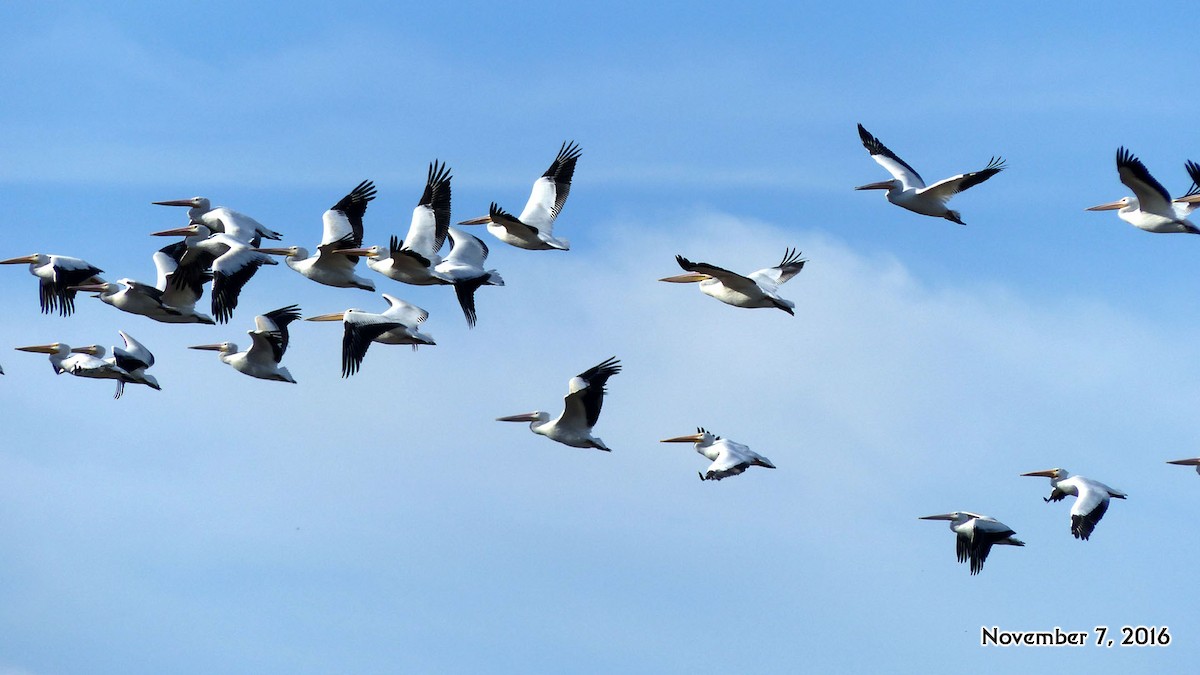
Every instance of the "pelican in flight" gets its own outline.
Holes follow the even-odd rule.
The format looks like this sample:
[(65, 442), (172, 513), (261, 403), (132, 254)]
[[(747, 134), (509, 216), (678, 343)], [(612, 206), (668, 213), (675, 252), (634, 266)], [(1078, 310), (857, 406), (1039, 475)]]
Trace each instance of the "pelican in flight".
[(665, 443), (694, 443), (696, 452), (713, 461), (704, 473), (698, 473), (700, 479), (718, 481), (724, 478), (741, 474), (753, 465), (772, 469), (777, 468), (768, 459), (750, 450), (748, 446), (715, 436), (703, 428), (698, 428), (696, 434), (671, 438), (659, 441)]
[[(128, 380), (129, 375), (126, 371), (112, 363), (107, 362), (93, 354), (95, 346), (72, 348), (64, 343), (56, 342), (49, 344), (14, 348), (20, 351), (48, 354), (50, 363), (56, 374), (68, 373), (75, 376), (93, 379), (107, 379)], [(103, 353), (102, 347), (99, 353)]]
[(807, 261), (794, 249), (789, 249), (778, 265), (756, 271), (746, 277), (707, 263), (695, 263), (677, 254), (676, 260), (682, 269), (689, 273), (660, 279), (665, 282), (682, 283), (698, 282), (701, 292), (733, 306), (749, 308), (777, 308), (794, 316), (795, 303), (779, 296), (777, 292), (778, 286), (788, 281), (802, 269)]
[(252, 217), (222, 206), (212, 207), (209, 199), (198, 196), (194, 198), (152, 202), (157, 205), (188, 207), (189, 222), (203, 224), (213, 232), (227, 234), (247, 245), (254, 247), (258, 246), (262, 239), (280, 240), (282, 235), (264, 226)]
[(592, 430), (598, 420), (608, 379), (622, 369), (614, 356), (571, 379), (568, 384), (569, 392), (564, 400), (564, 411), (552, 421), (548, 412), (539, 411), (497, 418), (497, 421), (512, 422), (529, 422), (531, 431), (572, 447), (600, 449), (607, 452), (612, 451), (599, 438), (592, 435)]
[(552, 233), (553, 225), (569, 194), (571, 182), (577, 161), (581, 154), (579, 146), (572, 141), (563, 143), (558, 154), (542, 177), (535, 181), (527, 204), (519, 217), (515, 217), (493, 202), (489, 209), (489, 215), (461, 222), (460, 225), (471, 225), (486, 224), (489, 232), (504, 242), (517, 247), (532, 250), (569, 250), (568, 240), (555, 238)]
[(357, 248), (362, 247), (363, 235), (363, 218), (369, 202), (376, 197), (376, 189), (372, 181), (365, 180), (323, 214), (323, 235), (315, 256), (310, 257), (306, 249), (296, 246), (280, 248), (261, 248), (253, 249), (261, 253), (286, 256), (285, 261), (290, 268), (315, 282), (334, 287), (352, 287), (370, 291), (375, 291), (374, 282), (354, 274), (358, 256), (336, 254), (338, 249)]
[(192, 278), (181, 288), (172, 283), (172, 276), (177, 266), (177, 257), (181, 257), (186, 250), (186, 244), (180, 242), (164, 248), (154, 254), (154, 261), (158, 270), (157, 286), (152, 286), (127, 278), (122, 278), (113, 283), (88, 284), (69, 287), (73, 290), (95, 292), (102, 301), (122, 311), (145, 316), (162, 323), (203, 323), (211, 325), (215, 323), (210, 317), (195, 311), (195, 305), (203, 290), (203, 283), (214, 278), (210, 272), (202, 272)]
[(1186, 219), (1200, 201), (1200, 187), (1196, 184), (1200, 176), (1200, 167), (1190, 161), (1185, 165), (1193, 182), (1192, 189), (1177, 200), (1173, 200), (1163, 185), (1151, 175), (1143, 162), (1123, 146), (1117, 149), (1116, 162), (1120, 181), (1134, 192), (1134, 196), (1091, 207), (1085, 210), (1093, 211), (1117, 210), (1119, 218), (1142, 230), (1155, 233), (1183, 233), (1200, 234), (1200, 229)]
[(248, 332), (252, 339), (251, 347), (247, 351), (239, 352), (236, 344), (229, 342), (193, 346), (189, 349), (217, 351), (222, 362), (247, 375), (261, 379), (281, 381), (295, 383), (287, 368), (280, 366), (280, 362), (288, 346), (289, 337), (287, 325), (300, 318), (299, 306), (291, 305), (255, 317), (256, 329)]
[(943, 218), (965, 226), (959, 212), (947, 208), (946, 203), (956, 194), (985, 181), (1006, 168), (1003, 158), (993, 157), (983, 170), (957, 175), (940, 181), (928, 187), (917, 171), (901, 159), (859, 124), (858, 131), (863, 144), (873, 159), (893, 176), (893, 180), (878, 182), (856, 187), (855, 190), (887, 190), (886, 198), (892, 203), (919, 214)]
[(428, 318), (428, 311), (383, 292), (382, 297), (389, 303), (388, 309), (379, 314), (372, 313), (352, 308), (340, 313), (333, 313), (310, 317), (307, 321), (342, 321), (344, 325), (341, 366), (343, 378), (351, 376), (358, 371), (371, 343), (412, 345), (414, 350), (420, 345), (436, 345), (432, 337), (419, 331), (416, 327)]
[(112, 356), (104, 358), (106, 351), (100, 344), (75, 349), (74, 352), (86, 354), (100, 359), (126, 372), (127, 377), (118, 379), (114, 398), (121, 398), (126, 383), (143, 384), (155, 390), (162, 390), (156, 379), (145, 371), (155, 363), (154, 355), (142, 344), (123, 331), (118, 331), (124, 342), (124, 347), (112, 346)]
[(34, 253), (30, 255), (2, 260), (0, 264), (29, 264), (30, 273), (39, 279), (39, 289), (41, 310), (45, 315), (58, 312), (60, 316), (70, 316), (74, 311), (74, 303), (76, 292), (71, 287), (89, 283), (103, 283), (103, 279), (97, 276), (104, 271), (81, 259), (67, 256)]
[(1020, 474), (1024, 476), (1051, 478), (1052, 493), (1044, 502), (1061, 501), (1068, 495), (1077, 496), (1071, 511), (1071, 532), (1076, 539), (1088, 540), (1096, 526), (1108, 509), (1110, 498), (1126, 499), (1127, 494), (1099, 482), (1080, 476), (1071, 476), (1065, 469), (1056, 468), (1052, 469)]
[(429, 165), (426, 186), (418, 204), (414, 209), (408, 233), (403, 240), (392, 235), (389, 247), (346, 248), (336, 251), (344, 255), (365, 256), (369, 268), (394, 280), (413, 285), (431, 285), (448, 283), (434, 272), (434, 267), (442, 260), (438, 254), (447, 236), (450, 218), (451, 180), (450, 170), (442, 163), (435, 161)]
[(221, 233), (213, 233), (203, 224), (193, 223), (185, 227), (152, 233), (153, 236), (184, 236), (185, 251), (177, 260), (176, 268), (171, 274), (171, 282), (177, 289), (186, 290), (199, 297), (195, 289), (211, 270), (212, 286), (211, 309), (218, 323), (228, 322), (237, 306), (240, 292), (262, 265), (278, 265), (269, 255), (259, 252), (229, 235)]
[(1192, 458), (1188, 459), (1184, 459), (1168, 461), (1169, 464), (1194, 467), (1198, 474), (1200, 472), (1200, 458)]
[(1024, 542), (1012, 537), (1015, 533), (1012, 529), (992, 517), (965, 511), (957, 511), (944, 514), (920, 517), (924, 520), (943, 520), (950, 521), (950, 529), (957, 535), (956, 548), (958, 562), (970, 562), (970, 574), (974, 575), (980, 573), (993, 545), (1025, 546)]

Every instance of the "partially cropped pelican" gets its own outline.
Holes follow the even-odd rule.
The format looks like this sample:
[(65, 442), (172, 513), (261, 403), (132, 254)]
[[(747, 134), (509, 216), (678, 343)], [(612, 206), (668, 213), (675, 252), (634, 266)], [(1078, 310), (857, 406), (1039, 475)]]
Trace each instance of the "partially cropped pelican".
[(365, 256), (369, 268), (394, 280), (413, 285), (430, 285), (447, 283), (433, 272), (433, 268), (442, 260), (438, 254), (447, 236), (451, 210), (451, 176), (448, 167), (435, 161), (429, 165), (426, 185), (418, 204), (414, 209), (409, 229), (404, 240), (392, 235), (389, 247), (373, 246), (365, 248), (349, 248), (336, 251), (344, 255)]
[(99, 298), (105, 303), (125, 312), (146, 316), (157, 321), (184, 323), (187, 318), (184, 313), (166, 304), (163, 299), (163, 292), (158, 288), (123, 277), (115, 282), (82, 285), (70, 287), (74, 290), (97, 293)]
[(951, 210), (945, 205), (954, 195), (987, 180), (1006, 168), (1003, 158), (993, 157), (983, 170), (961, 174), (939, 181), (928, 187), (917, 171), (901, 159), (859, 124), (858, 129), (861, 141), (873, 159), (893, 176), (893, 180), (878, 182), (860, 186), (855, 190), (887, 190), (886, 198), (892, 203), (919, 214), (943, 218), (964, 226), (960, 212)]
[(665, 439), (659, 442), (668, 443), (694, 443), (696, 452), (713, 461), (704, 473), (699, 473), (700, 479), (718, 481), (724, 478), (741, 474), (753, 465), (772, 469), (776, 468), (770, 460), (750, 450), (748, 446), (715, 436), (703, 428), (698, 428), (696, 434)]
[(557, 156), (545, 173), (534, 183), (531, 194), (524, 209), (519, 217), (515, 217), (493, 202), (489, 209), (489, 215), (461, 222), (461, 225), (487, 224), (488, 231), (505, 243), (529, 250), (569, 250), (568, 240), (555, 238), (552, 233), (553, 225), (569, 194), (573, 173), (582, 149), (572, 141), (563, 143)]
[(1055, 468), (1021, 474), (1022, 476), (1039, 477), (1047, 477), (1051, 479), (1052, 492), (1044, 501), (1061, 501), (1068, 495), (1076, 496), (1076, 500), (1071, 510), (1071, 532), (1076, 539), (1088, 540), (1095, 527), (1106, 512), (1111, 498), (1125, 499), (1127, 494), (1099, 482), (1080, 476), (1071, 476), (1065, 469)]
[(246, 351), (238, 353), (236, 344), (229, 342), (193, 346), (189, 349), (217, 351), (222, 362), (245, 374), (260, 379), (273, 380), (295, 383), (287, 368), (281, 366), (280, 362), (288, 346), (289, 339), (288, 326), (291, 322), (300, 318), (299, 306), (291, 305), (255, 317), (256, 329), (248, 332), (252, 339), (251, 347)]
[(71, 287), (87, 283), (103, 283), (103, 279), (97, 276), (104, 271), (81, 259), (67, 256), (35, 253), (27, 256), (0, 260), (0, 264), (29, 264), (30, 273), (39, 279), (39, 293), (41, 310), (45, 315), (58, 312), (60, 316), (70, 316), (74, 311), (74, 300), (77, 293)]
[(1025, 546), (1024, 542), (1014, 538), (1015, 531), (992, 517), (965, 511), (958, 511), (944, 514), (920, 517), (925, 520), (950, 520), (950, 529), (957, 535), (956, 546), (957, 558), (959, 562), (970, 562), (970, 575), (976, 575), (981, 571), (993, 545)]
[(564, 411), (552, 421), (548, 412), (539, 411), (497, 418), (497, 421), (514, 422), (529, 422), (531, 431), (572, 447), (600, 449), (607, 452), (611, 450), (599, 438), (592, 435), (592, 430), (598, 420), (608, 379), (622, 369), (614, 356), (571, 379), (568, 384), (569, 393), (564, 400)]
[[(1200, 201), (1200, 190), (1192, 189), (1177, 200), (1172, 199), (1164, 186), (1150, 174), (1144, 163), (1125, 147), (1117, 149), (1116, 162), (1120, 181), (1134, 192), (1134, 196), (1091, 207), (1085, 210), (1093, 211), (1118, 210), (1119, 218), (1140, 229), (1154, 233), (1183, 233), (1200, 234), (1200, 230), (1186, 218), (1196, 207), (1196, 202)], [(1189, 161), (1186, 166), (1193, 181), (1193, 188), (1197, 187), (1196, 180), (1200, 178), (1200, 167)]]
[(280, 240), (282, 235), (264, 226), (252, 217), (222, 206), (212, 207), (209, 199), (197, 196), (193, 198), (154, 202), (155, 205), (180, 206), (189, 207), (188, 213), (189, 221), (203, 224), (213, 232), (226, 234), (250, 246), (258, 246), (262, 239)]
[(795, 249), (789, 249), (778, 265), (756, 271), (746, 277), (708, 263), (695, 263), (677, 254), (676, 260), (680, 267), (690, 273), (659, 279), (664, 282), (683, 283), (698, 282), (701, 292), (733, 306), (749, 308), (777, 308), (794, 316), (795, 303), (778, 296), (777, 287), (794, 277), (804, 266), (806, 262)]
[(212, 233), (207, 226), (197, 223), (193, 223), (185, 227), (152, 233), (153, 236), (183, 236), (186, 250), (177, 260), (176, 269), (171, 273), (172, 283), (178, 290), (193, 289), (192, 294), (198, 296), (194, 291), (195, 285), (211, 271), (212, 285), (211, 309), (218, 323), (228, 322), (237, 306), (241, 290), (262, 265), (278, 265), (269, 255), (259, 252), (229, 235), (221, 233)]
[(113, 379), (120, 380), (129, 378), (129, 374), (121, 368), (94, 355), (95, 346), (82, 347), (73, 349), (65, 343), (56, 342), (49, 344), (15, 348), (20, 351), (48, 354), (50, 362), (56, 374), (68, 373), (75, 376), (93, 379)]
[(310, 317), (307, 321), (342, 321), (344, 325), (341, 364), (343, 377), (349, 377), (358, 371), (371, 343), (412, 345), (414, 350), (420, 345), (436, 345), (432, 337), (419, 331), (416, 327), (428, 318), (428, 311), (383, 292), (382, 297), (389, 303), (388, 309), (379, 314), (372, 313), (352, 308), (340, 313), (333, 313)]
[(1188, 459), (1184, 459), (1168, 461), (1169, 464), (1194, 467), (1198, 474), (1200, 472), (1200, 458), (1192, 458)]
[(363, 239), (363, 218), (369, 202), (376, 197), (376, 188), (371, 181), (365, 180), (323, 214), (323, 235), (315, 256), (310, 257), (307, 249), (297, 246), (253, 249), (261, 253), (286, 256), (285, 261), (290, 268), (315, 282), (334, 287), (352, 287), (370, 291), (375, 291), (375, 283), (354, 273), (359, 256), (337, 254), (338, 249), (361, 248)]

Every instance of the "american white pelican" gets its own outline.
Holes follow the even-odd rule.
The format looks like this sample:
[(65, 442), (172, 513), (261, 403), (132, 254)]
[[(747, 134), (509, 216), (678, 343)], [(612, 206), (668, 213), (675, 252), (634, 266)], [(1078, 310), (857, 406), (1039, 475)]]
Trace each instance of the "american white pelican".
[(724, 478), (741, 474), (753, 465), (772, 469), (776, 468), (770, 460), (750, 450), (748, 446), (715, 436), (703, 428), (698, 428), (696, 434), (671, 438), (659, 441), (665, 443), (694, 443), (696, 452), (713, 461), (704, 473), (698, 472), (700, 479), (718, 481)]
[(77, 292), (70, 287), (86, 283), (103, 283), (103, 279), (97, 276), (104, 271), (81, 259), (73, 257), (35, 253), (30, 255), (0, 261), (0, 264), (29, 264), (30, 273), (39, 279), (39, 293), (42, 313), (50, 314), (56, 311), (62, 316), (70, 316), (74, 311), (74, 300)]
[(189, 349), (217, 351), (222, 362), (247, 375), (261, 379), (281, 381), (295, 383), (287, 368), (280, 366), (280, 362), (287, 348), (289, 340), (288, 326), (291, 322), (300, 318), (299, 306), (291, 305), (255, 317), (256, 329), (248, 332), (252, 339), (251, 347), (246, 351), (238, 353), (236, 344), (229, 342), (193, 346)]
[(188, 213), (189, 221), (206, 225), (212, 232), (227, 234), (247, 245), (254, 247), (258, 246), (262, 239), (280, 240), (282, 235), (267, 228), (251, 217), (226, 207), (212, 207), (209, 199), (199, 196), (187, 199), (152, 202), (156, 205), (179, 206), (189, 207)]
[(778, 286), (788, 281), (802, 269), (807, 261), (800, 258), (801, 253), (790, 248), (777, 266), (759, 270), (746, 277), (707, 263), (695, 263), (677, 254), (676, 259), (681, 268), (690, 273), (659, 279), (664, 282), (683, 283), (698, 282), (702, 292), (727, 304), (748, 308), (777, 308), (794, 316), (795, 303), (779, 296), (777, 292)]
[(342, 347), (342, 377), (349, 377), (358, 371), (371, 343), (412, 345), (414, 350), (420, 345), (436, 345), (432, 337), (419, 331), (416, 327), (428, 318), (428, 311), (383, 292), (383, 297), (390, 305), (383, 313), (377, 314), (352, 308), (340, 313), (333, 313), (310, 317), (307, 321), (343, 321), (344, 333)]
[(582, 149), (572, 141), (563, 143), (557, 156), (543, 176), (535, 181), (527, 204), (519, 217), (515, 217), (493, 202), (489, 209), (489, 215), (461, 222), (460, 225), (487, 224), (488, 231), (505, 243), (529, 250), (569, 249), (568, 240), (555, 238), (552, 233), (553, 224), (568, 197), (574, 170)]
[(212, 278), (212, 290), (211, 309), (218, 323), (228, 322), (237, 306), (241, 290), (262, 265), (278, 265), (269, 255), (257, 251), (227, 234), (211, 232), (205, 225), (193, 223), (185, 227), (151, 233), (155, 236), (183, 236), (187, 251), (178, 259), (177, 268), (172, 272), (173, 282), (179, 289), (192, 288), (211, 268)]
[(1052, 493), (1044, 501), (1061, 501), (1068, 495), (1076, 496), (1076, 500), (1071, 510), (1071, 531), (1074, 537), (1086, 541), (1107, 510), (1111, 498), (1125, 499), (1127, 494), (1099, 482), (1080, 476), (1071, 476), (1065, 469), (1056, 468), (1020, 474), (1024, 476), (1051, 478)]
[(975, 575), (981, 571), (993, 545), (1025, 546), (1024, 542), (1012, 537), (1015, 533), (1012, 529), (992, 517), (965, 511), (958, 511), (944, 514), (920, 517), (925, 520), (950, 520), (950, 529), (957, 535), (956, 548), (958, 562), (970, 562), (970, 574)]
[(915, 169), (902, 160), (859, 124), (858, 131), (863, 144), (874, 160), (892, 175), (895, 179), (858, 186), (855, 190), (867, 190), (880, 189), (887, 190), (886, 198), (892, 203), (919, 214), (943, 218), (965, 226), (959, 212), (948, 209), (945, 203), (956, 194), (985, 181), (1006, 168), (1003, 158), (993, 157), (983, 170), (957, 175), (940, 181), (928, 187)]
[(169, 323), (192, 323), (215, 324), (212, 318), (195, 310), (195, 306), (203, 293), (204, 284), (214, 280), (212, 271), (194, 270), (190, 273), (179, 271), (179, 264), (186, 254), (187, 246), (185, 240), (167, 246), (154, 253), (153, 258), (157, 271), (156, 287), (163, 292), (163, 302), (180, 312), (180, 317), (170, 317), (162, 321)]
[[(1196, 207), (1195, 201), (1200, 201), (1200, 193), (1192, 189), (1178, 200), (1173, 200), (1163, 185), (1150, 174), (1143, 162), (1123, 146), (1117, 149), (1116, 162), (1120, 181), (1134, 192), (1134, 197), (1124, 197), (1117, 201), (1090, 207), (1086, 211), (1118, 210), (1118, 217), (1141, 230), (1156, 233), (1183, 233), (1200, 234), (1200, 230), (1186, 218)], [(1193, 187), (1200, 172), (1194, 172), (1194, 163), (1188, 161), (1187, 168), (1193, 179)]]
[(1194, 467), (1198, 474), (1200, 471), (1200, 458), (1191, 458), (1189, 459), (1184, 459), (1168, 461), (1167, 463), (1177, 465)]
[(451, 244), (451, 251), (434, 269), (435, 273), (452, 285), (469, 327), (474, 327), (477, 320), (474, 295), (477, 289), (484, 285), (504, 286), (504, 279), (494, 270), (484, 270), (484, 264), (489, 254), (487, 245), (479, 238), (455, 228), (448, 228)]
[(592, 430), (597, 422), (601, 409), (608, 379), (622, 369), (614, 356), (571, 379), (568, 384), (569, 393), (564, 400), (564, 411), (553, 421), (547, 412), (539, 411), (497, 418), (497, 421), (512, 422), (529, 422), (531, 431), (572, 447), (600, 449), (607, 452), (612, 451), (599, 438), (592, 435)]
[(414, 209), (408, 233), (403, 240), (395, 236), (391, 237), (390, 246), (386, 248), (378, 246), (342, 249), (336, 252), (346, 255), (365, 256), (369, 268), (394, 280), (413, 285), (431, 285), (448, 283), (433, 273), (433, 268), (442, 260), (438, 254), (447, 236), (451, 210), (451, 174), (445, 164), (436, 161), (429, 166), (426, 186), (418, 204)]
[(363, 218), (369, 202), (376, 197), (376, 189), (372, 182), (366, 179), (323, 214), (323, 236), (316, 255), (310, 258), (307, 250), (297, 246), (278, 248), (259, 248), (255, 250), (261, 253), (286, 256), (285, 261), (290, 268), (318, 283), (335, 287), (352, 287), (370, 291), (375, 291), (374, 282), (354, 274), (358, 256), (336, 254), (338, 249), (357, 248), (362, 247), (363, 233)]
[(153, 354), (142, 344), (124, 332), (118, 331), (126, 345), (122, 347), (112, 347), (113, 355), (105, 358), (105, 350), (100, 344), (77, 348), (71, 351), (95, 357), (126, 372), (126, 377), (118, 378), (114, 398), (121, 398), (126, 383), (142, 384), (156, 390), (162, 390), (156, 379), (145, 371), (155, 363)]
[(73, 349), (65, 343), (56, 342), (49, 344), (14, 348), (20, 351), (48, 354), (50, 363), (56, 374), (68, 373), (75, 376), (93, 379), (129, 379), (129, 374), (121, 368), (93, 355), (94, 346)]

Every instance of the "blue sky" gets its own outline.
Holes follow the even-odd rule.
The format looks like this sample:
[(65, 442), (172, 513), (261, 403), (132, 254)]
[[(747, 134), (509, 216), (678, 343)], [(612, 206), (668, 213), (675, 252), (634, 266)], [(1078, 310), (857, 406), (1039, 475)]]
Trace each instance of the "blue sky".
[[(254, 314), (298, 302), (308, 315), (384, 304), (365, 292), (317, 286), (281, 266), (255, 277), (228, 326), (164, 326), (81, 297), (70, 319), (37, 313), (35, 282), (21, 267), (0, 268), (0, 400), (6, 419), (0, 469), (0, 674), (187, 672), (778, 672), (783, 671), (1180, 670), (1192, 662), (1200, 626), (1185, 586), (1198, 555), (1189, 527), (1200, 507), (1200, 478), (1163, 461), (1199, 454), (1196, 254), (1192, 237), (1148, 234), (1085, 207), (1125, 196), (1112, 160), (1117, 146), (1131, 147), (1173, 194), (1184, 191), (1197, 73), (1186, 55), (1194, 36), (1177, 11), (1098, 3), (1085, 12), (1042, 4), (914, 10), (883, 2), (821, 8), (621, 4), (517, 10), (488, 3), (248, 7), (241, 3), (103, 8), (50, 3), (5, 8), (0, 26), (0, 195), (8, 222), (1, 258), (39, 251), (84, 257), (115, 277), (152, 280), (150, 232), (182, 225), (182, 213), (149, 202), (200, 195), (251, 214), (299, 246), (317, 243), (320, 214), (365, 177), (380, 188), (365, 217), (368, 244), (403, 234), (433, 158), (454, 169), (454, 219), (483, 215), (490, 200), (517, 210), (563, 140), (576, 139), (585, 151), (555, 233), (572, 240), (569, 253), (520, 251), (488, 240), (506, 286), (478, 292), (479, 326), (468, 332), (451, 293), (376, 280), (381, 289), (428, 309), (433, 348), (374, 347), (355, 378), (339, 378), (340, 328), (297, 324), (286, 360), (297, 386), (247, 379), (187, 344), (246, 339)], [(953, 200), (968, 226), (917, 216), (851, 187), (886, 178), (856, 137), (859, 121), (932, 181), (1007, 157), (1010, 170)], [(161, 393), (133, 387), (117, 402), (102, 384), (52, 375), (45, 359), (6, 348), (55, 341), (111, 345), (124, 329), (155, 350)], [(494, 417), (560, 405), (568, 378), (613, 354), (622, 359), (597, 429), (612, 455), (562, 447)], [(728, 308), (689, 288), (654, 281), (676, 272), (675, 253), (746, 272), (775, 263), (793, 245), (811, 262), (783, 291), (797, 314)], [(1168, 648), (980, 649), (982, 625), (1021, 631), (1168, 624), (1176, 641)], [(1067, 504), (1043, 504), (1048, 482), (1017, 474), (1058, 465), (1126, 491), (1086, 544), (1069, 537)], [(954, 510), (987, 512), (1013, 527), (1028, 546), (997, 549), (977, 578), (955, 562), (952, 533), (916, 517)], [(695, 480), (705, 461), (687, 447), (656, 443), (699, 426), (747, 444), (779, 465), (714, 484)]]

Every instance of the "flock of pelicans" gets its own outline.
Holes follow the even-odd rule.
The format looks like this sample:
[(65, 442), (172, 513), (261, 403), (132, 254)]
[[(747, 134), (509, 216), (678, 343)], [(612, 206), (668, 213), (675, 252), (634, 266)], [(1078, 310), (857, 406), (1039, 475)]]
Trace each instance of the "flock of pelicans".
[[(26, 264), (38, 280), (42, 312), (71, 316), (77, 292), (88, 292), (117, 309), (165, 323), (228, 323), (237, 307), (239, 293), (261, 267), (278, 264), (272, 256), (283, 256), (287, 266), (311, 280), (329, 286), (375, 291), (375, 281), (357, 274), (359, 259), (372, 271), (404, 284), (452, 286), (469, 327), (476, 324), (475, 292), (484, 285), (504, 286), (501, 275), (484, 267), (490, 250), (480, 238), (450, 225), (451, 175), (444, 162), (430, 164), (426, 184), (404, 240), (392, 235), (388, 246), (363, 246), (363, 217), (376, 192), (373, 182), (364, 180), (323, 214), (323, 235), (314, 255), (301, 246), (262, 248), (262, 240), (282, 240), (283, 236), (250, 217), (200, 197), (153, 203), (188, 208), (188, 225), (152, 234), (182, 239), (153, 253), (158, 278), (153, 286), (127, 278), (105, 282), (98, 267), (78, 258), (40, 253), (4, 260), (0, 264)], [(518, 217), (492, 202), (487, 215), (458, 223), (483, 226), (501, 242), (529, 250), (569, 250), (568, 240), (555, 237), (552, 228), (567, 199), (580, 150), (574, 142), (564, 142), (549, 168), (534, 183), (530, 197)], [(1159, 233), (1200, 233), (1187, 217), (1200, 205), (1200, 166), (1190, 160), (1185, 166), (1192, 183), (1189, 191), (1174, 199), (1132, 152), (1120, 147), (1116, 156), (1118, 176), (1135, 195), (1087, 210), (1117, 210), (1120, 218), (1143, 230)], [(981, 170), (957, 175), (927, 186), (918, 173), (859, 124), (858, 131), (864, 147), (893, 179), (860, 186), (856, 190), (886, 190), (887, 201), (916, 213), (964, 224), (960, 213), (946, 207), (951, 197), (1004, 171), (1005, 161), (995, 157)], [(709, 264), (675, 256), (684, 273), (660, 281), (698, 284), (700, 291), (727, 304), (745, 308), (775, 308), (794, 315), (795, 303), (781, 297), (777, 289), (802, 270), (806, 262), (793, 248), (774, 266), (743, 275)], [(608, 380), (622, 369), (614, 356), (570, 379), (562, 413), (554, 418), (544, 410), (502, 417), (498, 421), (529, 423), (531, 431), (572, 447), (611, 450), (594, 433)], [(356, 309), (307, 319), (343, 322), (342, 377), (357, 373), (371, 344), (434, 345), (434, 341), (418, 329), (429, 313), (384, 292), (387, 309), (377, 314)], [(161, 389), (148, 370), (155, 362), (153, 353), (129, 334), (119, 330), (124, 344), (109, 355), (99, 344), (73, 348), (63, 343), (17, 347), (21, 351), (48, 354), (55, 373), (116, 381), (116, 398), (128, 383)], [(292, 305), (256, 316), (249, 349), (241, 352), (232, 341), (189, 347), (217, 352), (221, 361), (244, 374), (260, 379), (296, 382), (281, 363), (289, 343), (289, 325), (302, 317), (300, 307)], [(1113, 499), (1125, 499), (1127, 494), (1096, 481), (1055, 468), (1021, 475), (1050, 478), (1052, 491), (1046, 502), (1076, 497), (1070, 513), (1072, 535), (1087, 541)], [(964, 510), (922, 518), (948, 521), (957, 541), (957, 557), (977, 575), (994, 545), (1024, 546), (1012, 529), (993, 518)], [(664, 439), (663, 443), (689, 443), (711, 462), (700, 480), (721, 480), (755, 467), (776, 468), (768, 458), (701, 428), (694, 434)], [(211, 316), (196, 309), (206, 284), (210, 284)], [(1200, 468), (1200, 457), (1170, 463)], [(451, 245), (445, 258), (439, 254), (448, 238)]]

